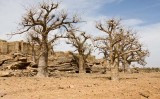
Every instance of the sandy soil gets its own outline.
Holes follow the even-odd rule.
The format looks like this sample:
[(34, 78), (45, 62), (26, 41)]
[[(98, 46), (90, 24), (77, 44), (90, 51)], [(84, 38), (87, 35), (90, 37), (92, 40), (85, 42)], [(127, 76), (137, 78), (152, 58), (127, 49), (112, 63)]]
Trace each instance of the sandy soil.
[(126, 74), (128, 75), (121, 74), (121, 80), (119, 81), (111, 81), (108, 79), (109, 75), (105, 74), (88, 74), (84, 75), (72, 74), (64, 74), (61, 76), (52, 77), (48, 78), (39, 78), (31, 77), (33, 78), (21, 77), (13, 77), (7, 78), (1, 77), (0, 80), (0, 99), (148, 99), (160, 99), (160, 73), (139, 73), (137, 74)]

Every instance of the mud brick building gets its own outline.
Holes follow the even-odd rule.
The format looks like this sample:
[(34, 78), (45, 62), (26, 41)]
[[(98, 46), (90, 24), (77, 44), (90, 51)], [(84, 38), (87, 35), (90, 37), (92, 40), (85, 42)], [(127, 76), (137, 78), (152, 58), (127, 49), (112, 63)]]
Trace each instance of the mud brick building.
[(29, 43), (24, 42), (23, 40), (21, 41), (8, 42), (4, 40), (0, 40), (0, 54), (9, 54), (13, 52), (20, 52), (26, 54), (27, 53), (31, 53), (31, 48), (29, 44)]

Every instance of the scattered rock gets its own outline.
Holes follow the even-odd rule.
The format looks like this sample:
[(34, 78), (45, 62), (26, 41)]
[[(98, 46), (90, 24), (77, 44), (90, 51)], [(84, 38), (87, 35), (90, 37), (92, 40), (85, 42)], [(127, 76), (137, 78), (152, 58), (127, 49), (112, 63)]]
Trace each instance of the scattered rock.
[(0, 97), (3, 97), (8, 94), (6, 93), (0, 93)]
[(84, 87), (92, 87), (92, 85), (84, 85)]
[(67, 87), (73, 89), (74, 87), (74, 85), (70, 85)]
[(66, 89), (64, 87), (60, 86), (59, 85), (58, 89)]
[(7, 71), (0, 71), (0, 77), (11, 77), (12, 76), (11, 72)]
[(150, 94), (150, 92), (149, 91), (145, 91), (143, 92), (139, 92), (140, 95), (146, 98), (149, 98)]

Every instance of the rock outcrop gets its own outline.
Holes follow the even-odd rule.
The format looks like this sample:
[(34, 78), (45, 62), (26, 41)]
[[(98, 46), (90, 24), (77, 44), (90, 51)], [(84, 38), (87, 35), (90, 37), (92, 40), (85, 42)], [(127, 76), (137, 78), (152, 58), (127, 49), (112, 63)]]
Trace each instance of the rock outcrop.
[[(39, 55), (38, 47), (39, 46), (34, 46), (36, 47), (35, 50), (37, 50), (35, 56), (37, 61), (32, 61), (33, 59), (32, 55), (33, 55), (32, 49), (30, 44), (23, 41), (8, 42), (4, 40), (0, 40), (0, 69), (3, 71), (12, 70), (14, 73), (11, 74), (16, 75), (18, 75), (18, 73), (20, 74), (27, 75), (35, 75), (37, 71), (38, 65), (37, 63)], [(78, 70), (78, 65), (76, 61), (73, 57), (69, 52), (57, 52), (49, 51), (48, 65), (47, 69), (48, 67), (49, 72), (62, 71), (73, 72), (77, 72)], [(91, 67), (95, 67), (98, 68), (95, 66), (101, 66), (105, 65), (100, 61), (96, 61), (95, 57), (93, 56), (89, 56), (87, 60), (87, 64), (86, 62), (85, 67), (87, 73), (90, 73), (95, 69)], [(18, 71), (25, 71), (26, 73), (19, 72)], [(94, 66), (96, 64), (98, 65)], [(16, 73), (14, 72), (18, 72)]]

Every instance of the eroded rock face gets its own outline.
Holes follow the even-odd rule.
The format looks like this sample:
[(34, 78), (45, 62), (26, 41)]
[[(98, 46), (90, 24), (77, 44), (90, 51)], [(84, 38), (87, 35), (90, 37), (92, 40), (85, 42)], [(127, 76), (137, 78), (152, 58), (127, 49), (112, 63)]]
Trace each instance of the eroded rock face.
[(31, 62), (15, 62), (11, 64), (7, 66), (5, 66), (9, 69), (15, 70), (16, 69), (26, 69), (28, 65), (29, 67), (30, 63)]
[[(0, 56), (4, 57), (5, 56), (7, 60), (3, 63), (2, 68), (3, 66), (3, 70), (13, 70), (15, 72), (15, 70), (18, 71), (20, 70), (27, 71), (24, 75), (36, 74), (37, 72), (38, 64), (35, 62), (31, 60), (31, 55), (27, 55), (27, 56), (20, 52), (14, 52), (16, 53), (9, 54), (7, 54), (11, 56), (4, 55), (0, 55)], [(62, 72), (69, 72), (74, 73), (78, 71), (78, 67), (76, 61), (68, 52), (58, 52), (51, 55), (49, 56), (48, 67), (47, 67), (49, 72), (61, 71)], [(101, 64), (103, 62), (96, 62), (94, 57), (90, 57), (87, 61), (86, 66), (85, 64), (86, 73), (89, 73), (96, 72), (96, 70), (101, 71), (102, 72), (103, 66)], [(15, 76), (19, 76), (24, 73), (19, 72), (18, 73), (11, 73)], [(95, 63), (99, 64), (96, 69), (95, 66)], [(101, 69), (97, 69), (97, 68), (102, 68)], [(102, 67), (99, 66), (100, 64)], [(93, 66), (93, 70), (92, 68)]]
[[(55, 70), (70, 72), (74, 72), (78, 73), (78, 66), (77, 62), (69, 52), (55, 52), (54, 55), (50, 56), (49, 59), (48, 69), (51, 71), (57, 71)], [(85, 68), (86, 72), (87, 73), (91, 73), (92, 71), (92, 69), (91, 69), (94, 64), (96, 59), (95, 58), (94, 56), (89, 56), (89, 58), (88, 58), (84, 68)]]
[(19, 69), (26, 69), (26, 67), (30, 65), (30, 62), (27, 62), (27, 57), (23, 57), (25, 56), (21, 53), (13, 53), (12, 56), (12, 58), (6, 60), (6, 62), (2, 65), (4, 65), (4, 69), (9, 69), (10, 71), (10, 69), (14, 70)]
[(2, 66), (6, 61), (11, 60), (13, 59), (11, 55), (0, 55), (0, 64), (1, 68)]
[[(27, 69), (27, 67), (35, 68), (39, 68), (38, 67), (37, 61), (32, 62), (32, 48), (29, 44), (29, 43), (22, 41), (9, 42), (2, 40), (0, 40), (0, 68), (5, 69), (13, 70), (22, 69)], [(78, 69), (78, 65), (76, 61), (69, 52), (55, 52), (51, 54), (52, 51), (49, 50), (48, 67), (49, 70), (54, 72), (55, 70), (64, 71), (77, 71)], [(95, 67), (92, 65), (96, 64), (99, 64), (100, 67), (102, 65), (107, 66), (102, 62), (100, 61), (96, 62), (95, 56), (89, 56), (87, 60), (87, 62), (85, 66), (87, 73), (88, 71), (90, 72), (92, 67)], [(36, 54), (35, 53), (36, 60), (38, 60), (39, 54), (38, 55), (39, 51), (37, 50), (38, 48), (38, 46), (35, 46)], [(2, 55), (2, 59), (1, 57)]]

